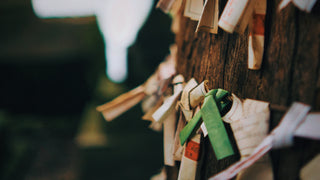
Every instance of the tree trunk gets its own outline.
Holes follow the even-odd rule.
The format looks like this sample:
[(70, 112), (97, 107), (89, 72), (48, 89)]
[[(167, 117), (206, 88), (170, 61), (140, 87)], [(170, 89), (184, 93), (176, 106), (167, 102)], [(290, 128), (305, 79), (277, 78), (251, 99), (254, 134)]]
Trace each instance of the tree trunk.
[[(220, 29), (217, 35), (204, 32), (195, 33), (197, 22), (189, 19), (183, 16), (184, 3), (181, 7), (181, 12), (174, 18), (179, 18), (179, 31), (176, 35), (175, 41), (178, 47), (178, 73), (184, 74), (186, 81), (193, 77), (199, 82), (205, 80), (209, 80), (209, 88), (222, 88), (234, 93), (241, 98), (249, 98), (266, 101), (277, 105), (288, 106), (295, 101), (303, 102), (312, 106), (313, 110), (320, 110), (320, 85), (319, 70), (320, 20), (318, 15), (311, 13), (305, 13), (296, 8), (292, 3), (280, 12), (277, 10), (280, 0), (269, 0), (267, 6), (265, 44), (263, 63), (261, 69), (257, 71), (253, 70), (248, 70), (247, 66), (248, 46), (248, 32), (241, 34), (236, 33), (230, 34)], [(276, 150), (271, 150), (275, 179), (298, 179), (301, 167), (309, 161), (316, 154), (320, 152), (320, 145), (314, 141), (296, 138), (295, 143), (293, 147)], [(208, 138), (204, 139), (206, 153), (202, 172), (202, 178), (206, 179), (226, 168), (231, 164), (239, 159), (239, 154), (222, 160), (216, 160)], [(273, 110), (272, 115), (270, 128), (274, 128), (278, 124), (280, 119), (284, 112), (274, 112)], [(227, 1), (220, 0), (220, 16)], [(232, 137), (232, 131), (227, 127), (230, 136)], [(233, 146), (237, 150), (235, 142), (233, 139)]]

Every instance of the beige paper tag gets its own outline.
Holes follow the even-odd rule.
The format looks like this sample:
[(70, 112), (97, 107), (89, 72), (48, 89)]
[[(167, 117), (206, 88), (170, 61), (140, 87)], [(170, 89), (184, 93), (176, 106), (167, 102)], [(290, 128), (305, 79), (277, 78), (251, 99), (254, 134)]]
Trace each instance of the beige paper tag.
[(165, 120), (169, 113), (170, 115), (171, 111), (174, 111), (176, 104), (181, 94), (183, 85), (181, 84), (178, 85), (181, 86), (178, 91), (168, 98), (164, 100), (163, 106), (162, 104), (153, 114), (152, 117), (155, 121), (160, 123), (164, 121), (162, 120)]
[(320, 169), (320, 154), (319, 154), (314, 158), (306, 165), (302, 168), (300, 172), (300, 176), (301, 180), (318, 180), (320, 179), (320, 175), (319, 171)]
[(202, 12), (203, 6), (203, 0), (186, 0), (186, 3), (184, 12), (184, 16), (188, 17), (192, 20), (197, 21), (199, 20)]
[(181, 162), (180, 167), (178, 178), (178, 180), (192, 180), (199, 179), (199, 173), (197, 173), (199, 165), (198, 162), (200, 158), (200, 142), (201, 136), (200, 134), (196, 134), (189, 142), (187, 142)]
[(181, 95), (181, 99), (179, 103), (179, 107), (180, 106), (183, 113), (187, 122), (191, 120), (193, 115), (193, 111), (191, 107), (190, 106), (190, 102), (189, 95), (190, 91), (198, 85), (198, 84), (194, 78), (193, 78), (188, 81), (183, 90)]
[(175, 161), (173, 157), (174, 151), (173, 153), (174, 145), (174, 140), (176, 125), (176, 111), (171, 111), (169, 115), (168, 115), (166, 119), (163, 123), (163, 134), (164, 146), (163, 144), (164, 150), (164, 164), (169, 166), (173, 166), (175, 165)]
[(255, 6), (252, 20), (249, 25), (249, 35), (248, 56), (248, 68), (254, 70), (259, 70), (261, 67), (263, 57), (264, 49), (264, 42), (265, 24), (266, 4), (266, 0), (257, 0)]
[(240, 34), (243, 34), (245, 31), (248, 25), (252, 18), (253, 13), (255, 5), (257, 0), (249, 0), (236, 26), (234, 30), (235, 31)]
[(249, 21), (252, 14), (253, 9), (255, 1), (256, 0), (229, 0), (226, 5), (220, 19), (218, 24), (221, 28), (230, 33), (234, 33), (232, 32), (236, 29), (237, 33), (243, 33), (248, 24)]
[(182, 156), (184, 151), (184, 146), (181, 146), (180, 139), (179, 135), (182, 129), (185, 127), (186, 123), (186, 122), (182, 113), (182, 111), (180, 111), (179, 119), (175, 134), (174, 146), (173, 150), (174, 154), (174, 159), (177, 161), (181, 161)]
[(191, 109), (192, 109), (198, 106), (204, 99), (204, 98), (208, 91), (208, 87), (207, 85), (208, 81), (206, 80), (200, 84), (190, 91), (189, 96), (190, 101), (189, 99), (189, 101)]
[[(250, 99), (247, 99), (242, 103), (240, 99), (233, 94), (233, 102), (232, 106), (230, 110), (223, 118), (223, 120), (231, 124), (232, 129), (241, 155), (241, 159), (242, 159), (250, 155), (253, 151), (263, 140), (267, 135), (269, 127), (270, 112), (269, 109), (269, 103), (264, 102)], [(269, 180), (273, 180), (273, 175), (271, 162), (269, 156), (265, 154), (265, 156), (248, 168), (240, 172), (237, 177), (237, 180), (256, 179)]]
[(290, 146), (293, 141), (293, 132), (300, 123), (304, 120), (307, 115), (308, 111), (310, 110), (310, 106), (300, 103), (294, 102), (290, 108), (280, 122), (280, 124), (274, 129), (272, 131), (269, 135), (265, 137), (261, 143), (257, 146), (249, 156), (242, 158), (236, 163), (228, 167), (228, 168), (212, 177), (208, 180), (219, 180), (230, 179), (256, 162), (261, 158), (272, 148), (276, 148)]
[(103, 105), (97, 107), (96, 110), (103, 113), (104, 118), (108, 121), (112, 121), (112, 120), (128, 110), (140, 102), (146, 95), (144, 92), (144, 86), (141, 85), (134, 89), (126, 93)]
[(196, 29), (196, 32), (201, 31), (217, 34), (218, 32), (218, 28), (219, 10), (219, 0), (206, 0), (201, 16)]

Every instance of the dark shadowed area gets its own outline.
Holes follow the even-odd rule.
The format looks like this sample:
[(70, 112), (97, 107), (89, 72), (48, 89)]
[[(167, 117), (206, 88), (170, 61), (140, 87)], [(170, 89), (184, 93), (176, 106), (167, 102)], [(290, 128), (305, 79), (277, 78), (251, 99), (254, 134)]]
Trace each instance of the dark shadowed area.
[(49, 180), (62, 179), (66, 180), (147, 179), (159, 172), (163, 165), (162, 145), (162, 133), (152, 131), (148, 128), (149, 122), (141, 120), (142, 113), (140, 104), (111, 122), (106, 122), (99, 113), (94, 110), (96, 106), (106, 102), (144, 82), (169, 52), (169, 46), (173, 41), (174, 37), (170, 31), (171, 18), (153, 7), (149, 18), (141, 30), (134, 45), (129, 48), (129, 77), (123, 84), (115, 84), (107, 80), (105, 73), (105, 67), (104, 44), (94, 17), (61, 19), (39, 19), (34, 15), (30, 1), (16, 0), (12, 1), (6, 0), (0, 2), (0, 17), (1, 21), (0, 36), (0, 159), (0, 179), (7, 180), (25, 179), (30, 180)]

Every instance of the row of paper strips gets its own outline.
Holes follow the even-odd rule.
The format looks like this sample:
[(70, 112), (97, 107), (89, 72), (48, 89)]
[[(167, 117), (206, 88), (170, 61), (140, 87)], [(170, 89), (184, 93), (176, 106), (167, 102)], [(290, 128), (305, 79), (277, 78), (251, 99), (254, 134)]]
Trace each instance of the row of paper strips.
[[(193, 77), (187, 82), (181, 74), (176, 75), (176, 56), (177, 46), (171, 45), (171, 54), (159, 66), (156, 71), (145, 83), (105, 104), (97, 107), (97, 110), (102, 113), (106, 120), (110, 121), (142, 101), (142, 108), (145, 113), (142, 119), (151, 121), (150, 128), (160, 132), (163, 128), (164, 150), (164, 164), (170, 166), (175, 166), (177, 161), (181, 161), (179, 171), (178, 179), (182, 180), (187, 179), (199, 179), (197, 171), (201, 165), (204, 153), (202, 153), (203, 137), (208, 136), (216, 157), (219, 160), (234, 154), (234, 150), (231, 144), (223, 122), (229, 123), (232, 129), (241, 158), (240, 161), (210, 179), (229, 179), (237, 175), (239, 179), (249, 179), (253, 177), (260, 179), (273, 179), (272, 166), (267, 152), (273, 148), (280, 148), (292, 145), (294, 136), (320, 140), (320, 113), (309, 113), (310, 106), (300, 103), (293, 103), (282, 119), (279, 125), (268, 134), (270, 114), (270, 103), (251, 99), (243, 100), (223, 89), (215, 89), (209, 90), (207, 86), (207, 80), (199, 84)], [(165, 176), (164, 172), (158, 176)]]
[[(229, 0), (224, 9), (220, 18), (219, 17), (219, 0), (185, 0), (184, 12), (184, 16), (189, 17), (191, 20), (198, 21), (196, 32), (202, 31), (217, 34), (219, 27), (229, 33), (233, 33), (235, 31), (241, 34), (244, 33), (247, 27), (249, 32), (248, 41), (248, 68), (254, 70), (259, 70), (261, 67), (264, 50), (265, 24), (265, 20), (267, 5), (267, 0)], [(171, 13), (174, 17), (178, 12), (183, 3), (183, 0), (159, 0), (156, 6), (166, 13)], [(310, 12), (318, 0), (282, 0), (279, 6), (279, 11), (285, 7), (291, 2), (300, 9), (307, 12)]]

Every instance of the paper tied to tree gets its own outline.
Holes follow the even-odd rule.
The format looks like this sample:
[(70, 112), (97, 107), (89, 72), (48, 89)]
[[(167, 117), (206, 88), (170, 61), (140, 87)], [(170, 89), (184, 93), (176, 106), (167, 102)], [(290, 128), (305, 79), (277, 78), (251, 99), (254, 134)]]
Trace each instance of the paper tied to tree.
[[(242, 159), (250, 155), (253, 151), (263, 140), (267, 136), (269, 127), (270, 112), (269, 107), (269, 103), (250, 99), (246, 99), (242, 102), (236, 95), (232, 94), (233, 100), (232, 106), (229, 112), (222, 118), (225, 122), (230, 123)], [(237, 175), (237, 180), (254, 179), (269, 180), (273, 179), (273, 175), (271, 162), (269, 157), (266, 153), (266, 155), (256, 163), (248, 168), (240, 172), (238, 176)]]
[(272, 148), (277, 148), (286, 147), (292, 145), (293, 141), (294, 132), (298, 125), (300, 125), (306, 118), (307, 114), (310, 109), (310, 106), (300, 103), (293, 103), (290, 108), (284, 116), (277, 127), (267, 136), (263, 140), (252, 152), (249, 156), (243, 158), (238, 162), (230, 166), (230, 167), (216, 175), (210, 178), (210, 180), (231, 179), (240, 172), (249, 167), (256, 162), (261, 158)]
[(188, 138), (193, 136), (198, 128), (200, 127), (202, 118), (208, 132), (208, 136), (216, 156), (218, 160), (222, 159), (226, 157), (234, 154), (229, 138), (221, 118), (220, 112), (224, 111), (231, 101), (228, 100), (229, 93), (227, 91), (220, 89), (209, 90), (204, 99), (204, 102), (200, 110), (185, 127), (180, 134), (180, 139), (182, 146), (186, 142)]
[(193, 78), (189, 80), (182, 93), (180, 102), (179, 103), (180, 111), (180, 115), (178, 125), (175, 136), (175, 140), (174, 157), (176, 160), (181, 161), (182, 156), (184, 148), (180, 141), (179, 135), (181, 131), (185, 126), (187, 121), (186, 120), (187, 117), (189, 122), (193, 116), (193, 112), (198, 105), (203, 101), (204, 97), (208, 90), (207, 85), (208, 81), (204, 81), (199, 85), (197, 85), (197, 83)]
[[(181, 161), (180, 168), (178, 176), (178, 180), (195, 180), (200, 179), (200, 175), (199, 171), (201, 167), (201, 157), (203, 153), (201, 153), (202, 148), (201, 147), (201, 134), (197, 133), (187, 142), (184, 149), (183, 148), (183, 153)], [(194, 113), (198, 113), (200, 110), (200, 108), (196, 108), (196, 112)]]
[(179, 98), (184, 86), (184, 77), (180, 74), (176, 76), (175, 76), (172, 81), (173, 87), (173, 95), (169, 97), (165, 98), (164, 103), (153, 113), (152, 118), (158, 123), (163, 123), (163, 127), (164, 153), (164, 161), (165, 165), (171, 166), (175, 166), (175, 161), (173, 156), (174, 154), (173, 149), (174, 151), (174, 147), (175, 139), (174, 141), (176, 125), (177, 114), (175, 109), (178, 99)]
[[(168, 56), (165, 61), (160, 64), (156, 71), (145, 83), (130, 91), (126, 93), (119, 96), (113, 100), (103, 105), (97, 107), (96, 110), (102, 113), (104, 117), (107, 121), (111, 121), (137, 104), (142, 101), (145, 97), (149, 96), (155, 96), (159, 98), (162, 93), (163, 93), (170, 83), (173, 75), (176, 73), (175, 68), (176, 64), (175, 63), (176, 59), (170, 56)], [(155, 105), (157, 101), (156, 97), (153, 103), (152, 101), (150, 104)]]
[(255, 5), (252, 19), (250, 23), (249, 24), (249, 33), (248, 54), (248, 68), (254, 70), (259, 70), (261, 67), (263, 57), (264, 49), (264, 45), (265, 25), (266, 5), (267, 1), (265, 0), (257, 0)]
[(234, 30), (238, 32), (239, 33), (243, 33), (245, 30), (252, 16), (252, 14), (256, 0), (229, 0), (226, 5), (220, 18), (219, 21), (218, 25), (227, 32), (232, 33), (233, 33)]
[(165, 99), (163, 104), (153, 113), (152, 117), (156, 122), (160, 123), (164, 122), (163, 121), (168, 115), (172, 111), (174, 111), (177, 102), (180, 97), (182, 91), (184, 86), (183, 83), (184, 83), (184, 79), (182, 75), (179, 75), (175, 77), (172, 82), (173, 82), (174, 86), (174, 94), (171, 96)]
[(189, 100), (190, 95), (190, 91), (195, 88), (198, 84), (196, 80), (193, 78), (191, 78), (186, 84), (183, 90), (181, 95), (181, 99), (178, 104), (179, 104), (180, 107), (182, 112), (185, 117), (185, 119), (187, 122), (190, 121), (193, 115), (193, 110), (190, 104), (190, 98)]
[(186, 0), (184, 12), (184, 16), (188, 17), (192, 20), (197, 21), (199, 20), (202, 12), (203, 6), (203, 0)]
[[(200, 84), (192, 88), (191, 87), (195, 85), (196, 84), (194, 80), (192, 78), (189, 82), (190, 88), (186, 88), (185, 89), (182, 95), (181, 100), (181, 108), (184, 113), (185, 117), (186, 117), (187, 121), (190, 121), (193, 115), (193, 109), (199, 105), (204, 99), (204, 98), (208, 91), (208, 89), (207, 85), (208, 81), (206, 80), (204, 81)], [(203, 123), (202, 124), (201, 128), (203, 132), (207, 132), (207, 131)], [(183, 108), (186, 107), (188, 108)]]
[(202, 11), (196, 30), (196, 32), (201, 31), (217, 34), (218, 32), (218, 28), (219, 10), (219, 0), (206, 0), (203, 8)]

